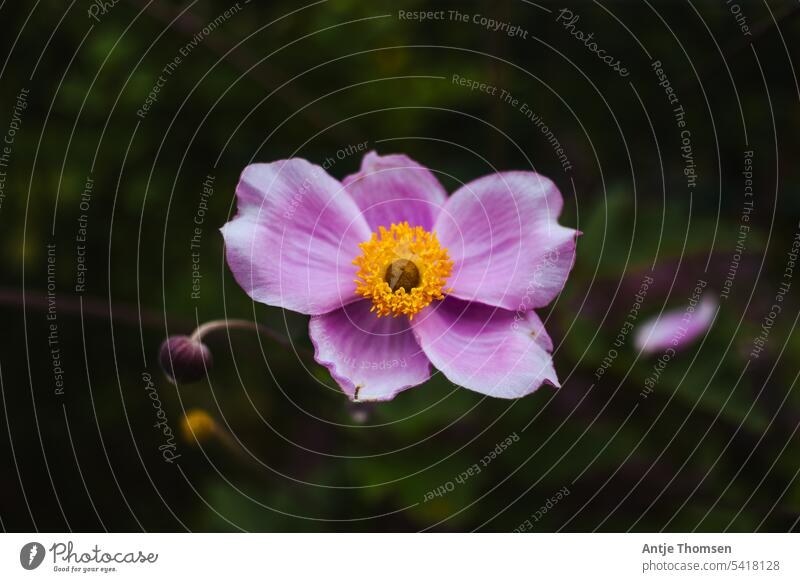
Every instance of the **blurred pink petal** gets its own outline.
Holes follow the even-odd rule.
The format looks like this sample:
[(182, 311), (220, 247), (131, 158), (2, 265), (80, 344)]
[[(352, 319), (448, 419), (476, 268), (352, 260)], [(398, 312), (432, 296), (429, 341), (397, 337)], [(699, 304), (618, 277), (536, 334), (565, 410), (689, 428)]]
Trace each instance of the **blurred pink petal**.
[(714, 319), (718, 305), (717, 301), (710, 293), (706, 293), (695, 305), (668, 311), (645, 322), (635, 331), (634, 344), (637, 349), (645, 353), (661, 352), (670, 348), (677, 350), (687, 347), (707, 331)]

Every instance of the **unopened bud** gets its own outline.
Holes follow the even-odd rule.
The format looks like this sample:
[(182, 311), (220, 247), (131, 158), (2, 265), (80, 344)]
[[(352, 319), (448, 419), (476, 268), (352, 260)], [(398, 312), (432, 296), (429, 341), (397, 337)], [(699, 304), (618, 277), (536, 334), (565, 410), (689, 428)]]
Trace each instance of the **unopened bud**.
[(205, 378), (207, 371), (211, 368), (213, 361), (209, 348), (200, 341), (194, 340), (187, 336), (171, 336), (162, 343), (159, 356), (161, 366), (168, 378), (174, 383), (190, 383), (197, 382)]
[(193, 442), (196, 440), (200, 442), (204, 441), (216, 434), (218, 429), (216, 422), (208, 413), (201, 409), (192, 409), (187, 412), (182, 422), (181, 429), (183, 438), (188, 442)]

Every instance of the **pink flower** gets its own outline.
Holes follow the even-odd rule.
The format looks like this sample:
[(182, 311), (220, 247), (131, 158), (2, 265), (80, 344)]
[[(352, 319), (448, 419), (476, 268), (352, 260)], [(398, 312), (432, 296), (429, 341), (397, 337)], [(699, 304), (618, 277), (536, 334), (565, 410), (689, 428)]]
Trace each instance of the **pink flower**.
[(247, 166), (237, 187), (238, 215), (222, 228), (229, 265), (238, 283), (256, 301), (311, 315), (309, 330), (317, 361), (328, 368), (347, 396), (354, 400), (389, 400), (401, 391), (428, 380), (431, 363), (454, 383), (483, 394), (504, 398), (517, 398), (533, 392), (544, 383), (559, 387), (551, 356), (552, 343), (534, 309), (547, 305), (560, 293), (574, 263), (577, 231), (557, 224), (564, 201), (552, 181), (532, 172), (506, 172), (486, 176), (464, 185), (449, 197), (431, 171), (403, 155), (379, 156), (372, 151), (363, 158), (361, 171), (338, 182), (320, 167), (300, 158)]

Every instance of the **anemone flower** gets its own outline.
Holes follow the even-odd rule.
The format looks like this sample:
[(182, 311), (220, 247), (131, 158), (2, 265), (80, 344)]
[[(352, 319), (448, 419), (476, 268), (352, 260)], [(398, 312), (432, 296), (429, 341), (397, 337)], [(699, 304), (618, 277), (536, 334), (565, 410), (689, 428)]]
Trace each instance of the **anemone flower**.
[(543, 384), (559, 386), (551, 355), (554, 345), (533, 309), (546, 306), (561, 292), (574, 262), (577, 231), (557, 223), (564, 202), (554, 182), (536, 173), (520, 171), (496, 173), (465, 184), (449, 197), (432, 172), (404, 155), (380, 156), (371, 151), (363, 159), (360, 171), (339, 182), (319, 166), (298, 158), (245, 167), (237, 187), (238, 214), (223, 227), (227, 261), (238, 283), (254, 301), (310, 315), (309, 331), (317, 362), (326, 367), (351, 401), (390, 400), (403, 390), (424, 383), (431, 375), (431, 364), (455, 384), (483, 394), (503, 398), (517, 398), (531, 393)]

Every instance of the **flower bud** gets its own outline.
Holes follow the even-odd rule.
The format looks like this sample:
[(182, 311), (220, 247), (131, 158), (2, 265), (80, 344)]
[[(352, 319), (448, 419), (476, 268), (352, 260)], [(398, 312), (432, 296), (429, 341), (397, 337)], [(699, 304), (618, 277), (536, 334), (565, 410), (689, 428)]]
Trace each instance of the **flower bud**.
[(183, 438), (188, 442), (202, 442), (217, 434), (217, 426), (216, 422), (208, 413), (201, 409), (193, 409), (188, 411), (182, 421), (181, 430)]
[(171, 336), (163, 342), (160, 349), (159, 360), (162, 368), (170, 381), (174, 383), (190, 383), (197, 382), (205, 378), (207, 370), (211, 369), (213, 362), (210, 350), (206, 345), (187, 336)]

